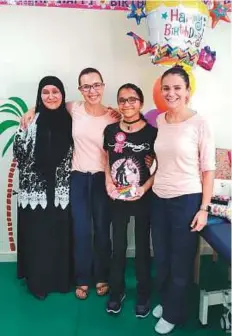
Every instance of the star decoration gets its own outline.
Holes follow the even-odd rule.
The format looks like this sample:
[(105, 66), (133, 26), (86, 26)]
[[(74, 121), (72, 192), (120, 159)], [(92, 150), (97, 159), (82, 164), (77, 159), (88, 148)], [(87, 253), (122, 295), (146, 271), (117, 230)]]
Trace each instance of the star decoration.
[(169, 17), (168, 16), (167, 12), (163, 13), (162, 14), (162, 19), (166, 19), (165, 20)]
[(228, 14), (228, 13), (230, 9), (228, 5), (224, 5), (215, 1), (214, 0), (214, 5), (212, 9), (210, 11), (210, 15), (212, 19), (212, 28), (216, 28), (215, 27), (219, 21), (220, 20), (222, 20), (226, 22), (231, 22), (229, 17)]
[(127, 18), (135, 18), (137, 23), (137, 25), (139, 25), (141, 21), (141, 19), (146, 17), (146, 15), (144, 11), (144, 5), (136, 5), (134, 1), (132, 1), (130, 8), (131, 12), (127, 15)]

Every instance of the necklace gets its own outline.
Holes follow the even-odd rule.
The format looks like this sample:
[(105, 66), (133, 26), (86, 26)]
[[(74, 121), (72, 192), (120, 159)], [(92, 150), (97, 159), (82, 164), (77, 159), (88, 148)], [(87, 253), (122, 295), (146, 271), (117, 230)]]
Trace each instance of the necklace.
[(131, 125), (136, 123), (140, 121), (141, 119), (141, 117), (136, 120), (132, 121), (127, 121), (123, 120), (123, 123), (127, 125), (127, 130), (130, 131), (131, 129)]

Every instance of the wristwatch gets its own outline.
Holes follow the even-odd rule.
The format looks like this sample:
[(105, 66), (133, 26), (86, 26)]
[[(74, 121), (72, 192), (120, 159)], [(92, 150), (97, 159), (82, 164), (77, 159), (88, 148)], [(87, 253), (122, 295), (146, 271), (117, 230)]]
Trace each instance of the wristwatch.
[(207, 211), (205, 212), (210, 212), (211, 210), (211, 206), (210, 205), (204, 206), (205, 205), (201, 205), (200, 210)]

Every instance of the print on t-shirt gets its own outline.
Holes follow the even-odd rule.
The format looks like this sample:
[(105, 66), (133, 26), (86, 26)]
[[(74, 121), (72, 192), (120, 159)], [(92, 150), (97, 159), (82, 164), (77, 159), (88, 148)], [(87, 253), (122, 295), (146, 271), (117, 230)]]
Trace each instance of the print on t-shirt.
[(124, 159), (120, 159), (116, 161), (115, 162), (112, 166), (111, 171), (112, 177), (114, 181), (117, 185), (122, 185), (127, 186), (132, 185), (139, 186), (140, 176), (139, 164), (138, 162), (134, 162), (133, 158), (128, 158)]
[(117, 187), (117, 188), (113, 195), (118, 197), (115, 197), (121, 199), (122, 199), (130, 197), (134, 197), (136, 192), (136, 189), (139, 185), (140, 178), (140, 174), (139, 163), (133, 161), (137, 161), (133, 158), (126, 158), (124, 159), (120, 159), (116, 161), (115, 162), (112, 166), (111, 169), (111, 175), (114, 183)]
[(104, 149), (108, 151), (111, 174), (112, 179), (117, 189), (112, 194), (113, 198), (122, 199), (134, 197), (136, 193), (136, 189), (140, 186), (144, 184), (151, 174), (145, 163), (145, 156), (153, 154), (154, 141), (155, 141), (157, 130), (149, 125), (146, 126), (138, 132), (132, 133), (123, 132), (120, 128), (119, 122), (106, 127), (104, 134)]

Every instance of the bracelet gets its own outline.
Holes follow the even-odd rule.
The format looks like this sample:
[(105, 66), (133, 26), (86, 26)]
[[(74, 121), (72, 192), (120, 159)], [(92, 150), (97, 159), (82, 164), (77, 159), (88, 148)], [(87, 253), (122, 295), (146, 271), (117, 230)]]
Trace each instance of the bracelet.
[(205, 206), (201, 205), (200, 210), (204, 211), (209, 212), (211, 211), (211, 207), (208, 205), (209, 206)]

